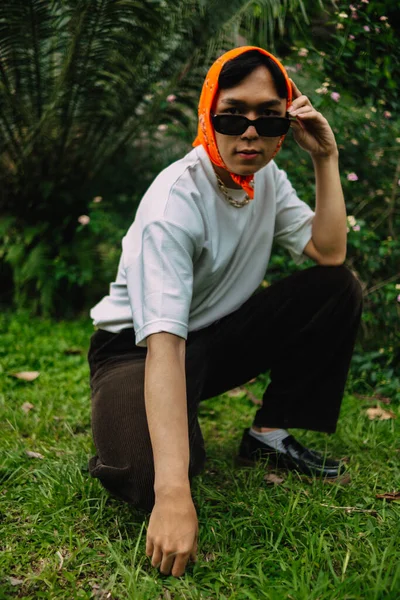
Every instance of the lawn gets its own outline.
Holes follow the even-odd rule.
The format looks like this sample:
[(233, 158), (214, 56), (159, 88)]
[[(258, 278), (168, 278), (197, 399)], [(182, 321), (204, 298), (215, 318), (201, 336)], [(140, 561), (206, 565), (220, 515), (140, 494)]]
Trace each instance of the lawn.
[[(353, 480), (349, 486), (327, 485), (319, 481), (307, 482), (290, 473), (279, 485), (265, 481), (266, 468), (237, 469), (233, 462), (244, 427), (248, 427), (257, 408), (253, 397), (261, 397), (265, 377), (261, 377), (245, 390), (208, 400), (201, 405), (201, 419), (208, 455), (207, 470), (193, 481), (193, 495), (199, 518), (199, 558), (180, 579), (163, 576), (153, 568), (144, 553), (147, 517), (111, 497), (87, 473), (87, 462), (93, 451), (90, 428), (90, 395), (86, 354), (92, 328), (89, 321), (57, 322), (30, 318), (27, 314), (4, 313), (0, 319), (2, 333), (0, 339), (0, 476), (2, 481), (0, 496), (1, 549), (0, 562), (0, 598), (47, 599), (150, 600), (286, 600), (400, 600), (400, 504), (376, 497), (400, 489), (400, 452), (399, 406), (390, 405), (398, 419), (369, 420), (366, 411), (377, 402), (354, 397), (347, 390), (337, 433), (332, 436), (298, 430), (299, 440), (338, 457), (347, 457)], [(12, 373), (37, 370), (40, 374), (33, 382), (16, 379)]]

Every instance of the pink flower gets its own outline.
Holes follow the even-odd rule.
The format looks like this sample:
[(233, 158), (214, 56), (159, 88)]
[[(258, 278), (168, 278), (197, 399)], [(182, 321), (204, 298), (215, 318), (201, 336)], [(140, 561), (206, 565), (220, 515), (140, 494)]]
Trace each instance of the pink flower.
[(356, 173), (353, 172), (347, 175), (347, 179), (350, 181), (357, 181), (358, 179), (358, 177)]
[(360, 225), (356, 225), (352, 227), (353, 231), (358, 231), (356, 232), (360, 231)]
[(349, 38), (350, 40), (354, 40), (355, 38), (355, 36), (351, 34), (350, 33)]
[(300, 71), (302, 69), (302, 65), (300, 63), (296, 63), (296, 64), (295, 66), (297, 71)]
[(363, 28), (366, 32), (370, 32), (370, 27), (366, 25), (366, 26), (363, 27)]
[(97, 196), (93, 198), (93, 203), (100, 203), (102, 201), (102, 197), (101, 196)]
[(387, 21), (388, 19), (388, 17), (386, 16), (381, 16), (380, 19), (382, 21)]
[(356, 12), (352, 12), (351, 14), (351, 18), (355, 20), (359, 20), (357, 19), (359, 18)]
[(397, 302), (400, 302), (400, 293), (397, 298)]
[(85, 226), (86, 225), (90, 222), (90, 217), (87, 215), (82, 215), (78, 217), (78, 222), (83, 225)]
[(391, 118), (391, 112), (389, 111), (385, 111), (384, 113), (384, 117), (388, 119)]
[(350, 10), (352, 11), (356, 11), (356, 7), (355, 6), (351, 4), (352, 5), (349, 5)]
[(167, 130), (168, 128), (169, 127), (165, 124), (160, 124), (157, 129), (159, 130), (157, 131), (163, 132)]
[(369, 2), (369, 0), (361, 0), (362, 3), (368, 4)]
[(337, 92), (332, 92), (330, 96), (332, 100), (333, 99), (336, 102), (338, 102), (340, 98), (340, 94)]
[(380, 28), (379, 27), (375, 27), (375, 31), (376, 33), (380, 33)]
[(398, 185), (400, 186), (400, 178), (398, 181)]
[(298, 52), (298, 56), (302, 57), (306, 57), (308, 55), (309, 51), (308, 49), (304, 48), (300, 48), (300, 50)]
[(176, 100), (176, 96), (173, 94), (169, 94), (171, 95), (168, 95), (166, 99), (167, 101), (167, 102), (171, 103), (175, 101)]

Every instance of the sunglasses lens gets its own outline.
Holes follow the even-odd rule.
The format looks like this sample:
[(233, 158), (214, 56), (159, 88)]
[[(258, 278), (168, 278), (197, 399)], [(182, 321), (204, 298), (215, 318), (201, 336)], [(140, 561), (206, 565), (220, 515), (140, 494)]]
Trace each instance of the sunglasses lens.
[(248, 126), (245, 118), (241, 116), (231, 115), (216, 115), (213, 119), (214, 127), (217, 132), (227, 135), (241, 135), (245, 131)]
[(257, 131), (260, 136), (271, 137), (277, 137), (285, 134), (288, 132), (290, 125), (290, 120), (285, 118), (279, 117), (260, 117), (256, 122), (256, 127)]
[[(226, 135), (242, 135), (250, 125), (250, 123), (247, 118), (239, 115), (225, 115), (214, 115), (212, 119), (215, 130), (219, 133)], [(290, 125), (289, 119), (280, 117), (261, 117), (252, 122), (260, 136), (267, 137), (277, 137), (286, 134), (289, 129)]]

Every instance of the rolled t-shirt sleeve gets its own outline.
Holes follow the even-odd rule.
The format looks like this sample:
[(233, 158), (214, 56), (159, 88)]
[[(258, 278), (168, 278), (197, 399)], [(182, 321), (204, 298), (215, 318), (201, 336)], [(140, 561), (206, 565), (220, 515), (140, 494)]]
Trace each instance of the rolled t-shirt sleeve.
[(275, 179), (276, 199), (276, 217), (274, 239), (278, 244), (286, 248), (289, 252), (296, 264), (301, 264), (307, 257), (302, 253), (305, 247), (312, 237), (312, 223), (315, 213), (307, 204), (299, 199), (285, 172), (275, 165), (275, 170), (274, 175)]
[(190, 307), (193, 289), (193, 259), (195, 244), (190, 234), (179, 226), (166, 220), (149, 223), (143, 230), (140, 242), (136, 240), (135, 248), (130, 248), (129, 232), (124, 241), (125, 265), (128, 293), (132, 310), (137, 345), (146, 347), (146, 338), (151, 334), (161, 332), (169, 332), (187, 340)]

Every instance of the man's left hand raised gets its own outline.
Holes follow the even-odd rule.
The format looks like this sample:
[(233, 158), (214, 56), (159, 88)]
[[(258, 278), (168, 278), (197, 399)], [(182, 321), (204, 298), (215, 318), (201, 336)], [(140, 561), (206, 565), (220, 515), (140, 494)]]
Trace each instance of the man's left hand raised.
[(296, 117), (297, 120), (291, 122), (294, 138), (301, 148), (310, 153), (313, 158), (326, 158), (338, 155), (338, 150), (334, 134), (326, 118), (313, 107), (308, 97), (302, 94), (291, 78), (293, 94), (293, 100), (291, 105), (288, 110), (290, 117)]

